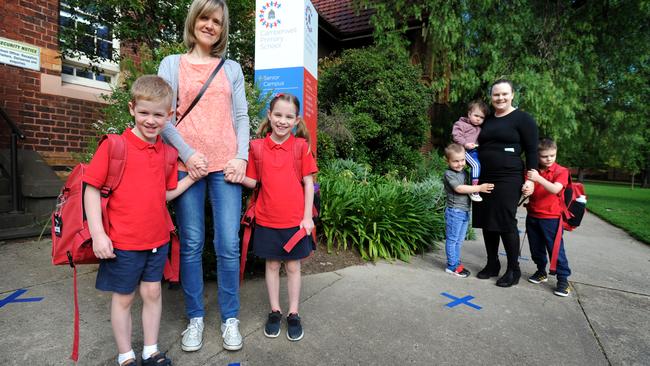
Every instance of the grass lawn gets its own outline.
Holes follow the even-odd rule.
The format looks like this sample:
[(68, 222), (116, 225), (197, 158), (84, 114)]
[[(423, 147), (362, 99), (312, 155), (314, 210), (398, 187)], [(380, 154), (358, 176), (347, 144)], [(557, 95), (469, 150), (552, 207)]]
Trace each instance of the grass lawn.
[(588, 199), (587, 208), (589, 212), (593, 213), (616, 226), (621, 228), (637, 239), (650, 245), (650, 189), (636, 188), (632, 189), (628, 186), (603, 183), (585, 183), (585, 188)]

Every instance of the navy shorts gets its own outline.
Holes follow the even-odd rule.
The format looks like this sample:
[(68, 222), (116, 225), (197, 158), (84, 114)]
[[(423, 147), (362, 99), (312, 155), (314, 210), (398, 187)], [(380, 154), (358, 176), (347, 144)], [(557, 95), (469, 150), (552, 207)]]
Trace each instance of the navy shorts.
[(137, 251), (114, 249), (115, 258), (102, 260), (101, 259), (96, 280), (96, 287), (98, 290), (109, 291), (124, 294), (132, 294), (141, 281), (150, 282), (160, 282), (162, 279), (164, 267), (167, 258), (169, 247), (169, 243), (156, 248), (155, 254), (153, 250)]

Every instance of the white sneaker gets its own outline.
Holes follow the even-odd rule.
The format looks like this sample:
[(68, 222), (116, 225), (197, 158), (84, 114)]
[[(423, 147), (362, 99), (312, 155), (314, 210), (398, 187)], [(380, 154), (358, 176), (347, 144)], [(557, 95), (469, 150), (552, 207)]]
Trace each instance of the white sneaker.
[(472, 193), (470, 194), (469, 195), (470, 199), (475, 202), (479, 202), (483, 201), (482, 197), (478, 194), (480, 193)]
[(184, 351), (190, 352), (199, 350), (202, 346), (204, 324), (201, 318), (191, 318), (189, 324), (186, 329), (182, 333), (181, 349)]
[(223, 341), (223, 345), (224, 349), (232, 351), (240, 350), (243, 345), (243, 340), (239, 330), (239, 320), (235, 318), (228, 318), (225, 323), (221, 323), (221, 328)]

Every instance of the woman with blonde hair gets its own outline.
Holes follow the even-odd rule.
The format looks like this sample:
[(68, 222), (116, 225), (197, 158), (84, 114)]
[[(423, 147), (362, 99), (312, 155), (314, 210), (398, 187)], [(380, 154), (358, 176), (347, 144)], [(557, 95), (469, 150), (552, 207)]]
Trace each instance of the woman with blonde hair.
[(242, 349), (243, 340), (239, 330), (239, 228), (242, 192), (241, 184), (246, 172), (249, 141), (249, 120), (241, 65), (231, 60), (225, 60), (229, 26), (228, 7), (224, 0), (194, 0), (189, 9), (184, 28), (184, 43), (188, 49), (187, 53), (168, 56), (162, 61), (158, 73), (173, 87), (173, 116), (162, 132), (164, 140), (178, 149), (180, 158), (185, 164), (179, 164), (179, 178), (189, 175), (199, 180), (175, 201), (175, 213), (181, 241), (181, 262), (180, 275), (185, 301), (185, 308), (189, 323), (182, 335), (181, 348), (185, 351), (197, 351), (202, 347), (205, 309), (203, 301), (203, 279), (202, 258), (205, 234), (205, 201), (207, 197), (211, 207), (214, 236), (214, 247), (217, 259), (218, 302), (220, 311), (223, 347), (228, 350)]

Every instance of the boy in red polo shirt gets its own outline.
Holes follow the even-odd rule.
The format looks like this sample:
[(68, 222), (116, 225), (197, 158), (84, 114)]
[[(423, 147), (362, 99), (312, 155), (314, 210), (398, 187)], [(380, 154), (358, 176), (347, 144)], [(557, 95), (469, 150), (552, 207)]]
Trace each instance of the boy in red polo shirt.
[(161, 281), (170, 239), (169, 230), (171, 220), (165, 202), (174, 199), (195, 182), (188, 176), (178, 183), (176, 167), (166, 175), (166, 154), (177, 156), (177, 151), (162, 142), (159, 133), (172, 113), (171, 106), (172, 90), (164, 80), (155, 75), (145, 75), (136, 80), (131, 89), (132, 98), (128, 105), (136, 127), (126, 129), (123, 134), (126, 143), (127, 157), (121, 182), (111, 194), (110, 204), (107, 209), (109, 220), (109, 232), (103, 228), (100, 195), (100, 190), (106, 181), (109, 161), (109, 143), (100, 144), (85, 173), (84, 206), (96, 256), (101, 259), (96, 282), (96, 289), (112, 292), (111, 313), (111, 323), (119, 354), (117, 364), (136, 366), (136, 357), (131, 345), (131, 309), (137, 285), (143, 301), (142, 319), (144, 338), (142, 365), (171, 365), (171, 361), (158, 349), (157, 342), (162, 309), (161, 290)]
[[(553, 248), (555, 238), (563, 209), (562, 202), (562, 193), (568, 183), (570, 171), (556, 163), (557, 149), (556, 143), (550, 139), (542, 139), (538, 146), (538, 154), (540, 171), (532, 170), (528, 172), (527, 178), (535, 183), (534, 192), (529, 198), (527, 209), (526, 228), (530, 246), (531, 256), (538, 269), (528, 280), (532, 283), (538, 284), (548, 280), (546, 271), (547, 253), (550, 258)], [(568, 296), (570, 292), (568, 278), (571, 273), (564, 249), (563, 241), (561, 239), (556, 272), (557, 284), (554, 294), (560, 296)]]

